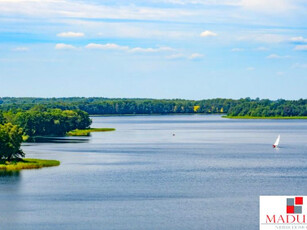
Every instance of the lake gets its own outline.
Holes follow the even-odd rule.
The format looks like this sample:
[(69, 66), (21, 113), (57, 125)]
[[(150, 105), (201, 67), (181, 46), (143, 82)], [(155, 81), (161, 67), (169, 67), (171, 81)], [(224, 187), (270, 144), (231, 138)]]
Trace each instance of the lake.
[[(172, 115), (168, 116), (137, 116), (93, 117), (93, 127), (104, 127), (117, 128), (115, 132), (94, 133), (89, 137), (73, 137), (48, 139), (37, 143), (27, 143), (22, 146), (28, 158), (40, 158), (61, 160), (61, 166), (36, 170), (27, 170), (12, 174), (0, 173), (0, 229), (9, 230), (69, 230), (101, 229), (108, 230), (174, 230), (225, 229), (229, 230), (250, 229), (259, 229), (259, 195), (306, 195), (307, 187), (307, 120), (238, 120), (224, 119), (219, 116), (193, 115)], [(278, 150), (271, 147), (279, 133), (281, 137), (281, 146)]]

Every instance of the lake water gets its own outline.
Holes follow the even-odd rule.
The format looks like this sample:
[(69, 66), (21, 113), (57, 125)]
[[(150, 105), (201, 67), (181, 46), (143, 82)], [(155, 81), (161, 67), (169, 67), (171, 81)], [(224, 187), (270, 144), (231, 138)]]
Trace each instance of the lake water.
[[(115, 127), (117, 132), (94, 133), (89, 138), (63, 138), (53, 139), (48, 142), (24, 144), (23, 149), (29, 158), (58, 159), (62, 165), (58, 167), (24, 171), (14, 175), (0, 174), (0, 229), (9, 230), (83, 230), (87, 229), (122, 230), (175, 230), (224, 229), (228, 230), (251, 229), (259, 229), (259, 195), (306, 195), (307, 187), (307, 120), (234, 120), (224, 119), (219, 116), (188, 115), (178, 116), (143, 116), (93, 117), (93, 127)], [(273, 149), (272, 146), (279, 133), (281, 137), (281, 149)]]

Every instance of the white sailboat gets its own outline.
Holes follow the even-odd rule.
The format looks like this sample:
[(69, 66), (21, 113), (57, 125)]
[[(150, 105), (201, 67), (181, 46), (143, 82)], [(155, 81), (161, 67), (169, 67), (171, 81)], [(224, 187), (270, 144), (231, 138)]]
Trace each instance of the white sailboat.
[(278, 135), (278, 136), (274, 144), (273, 143), (273, 148), (278, 148), (280, 140), (280, 135)]

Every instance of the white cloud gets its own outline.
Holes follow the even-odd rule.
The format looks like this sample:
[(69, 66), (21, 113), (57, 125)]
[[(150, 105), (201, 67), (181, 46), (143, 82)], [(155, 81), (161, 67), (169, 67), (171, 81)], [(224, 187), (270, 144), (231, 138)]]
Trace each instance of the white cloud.
[(283, 56), (275, 54), (272, 54), (268, 56), (265, 58), (272, 59), (280, 59), (289, 58), (291, 57), (287, 55)]
[(113, 50), (126, 51), (132, 53), (148, 53), (167, 52), (171, 52), (176, 50), (170, 47), (161, 47), (153, 48), (149, 47), (149, 48), (136, 47), (122, 46), (114, 43), (100, 44), (95, 43), (91, 43), (87, 45), (86, 44), (85, 48), (90, 49), (96, 49), (109, 50)]
[(183, 17), (194, 16), (199, 14), (199, 12), (195, 12), (191, 10), (165, 8), (149, 7), (137, 6), (132, 4), (119, 7), (116, 5), (112, 6), (108, 5), (88, 3), (84, 1), (60, 0), (0, 0), (0, 14), (15, 15), (26, 15), (32, 17), (42, 17), (46, 18), (49, 17), (56, 18), (54, 17), (79, 18), (97, 18), (120, 19), (146, 19), (150, 20), (163, 19), (179, 19)]
[(220, 5), (224, 5), (229, 6), (227, 5), (234, 6), (238, 6), (238, 0), (202, 0), (156, 0), (155, 2), (159, 1), (160, 2), (175, 4), (182, 5), (189, 5), (187, 4), (196, 5), (215, 5), (219, 6)]
[(63, 33), (58, 33), (57, 36), (60, 37), (76, 38), (80, 37), (84, 37), (85, 35), (84, 33), (78, 32), (61, 32)]
[(241, 0), (240, 5), (245, 9), (254, 11), (258, 11), (273, 14), (271, 13), (281, 12), (285, 12), (291, 10), (295, 10), (297, 7), (296, 2), (298, 1), (290, 0)]
[(204, 56), (204, 55), (197, 53), (188, 54), (176, 53), (178, 54), (173, 54), (166, 57), (168, 59), (174, 60), (175, 59), (182, 59), (195, 60), (199, 60), (203, 58)]
[(295, 46), (294, 50), (305, 51), (307, 50), (307, 45), (299, 45)]
[(204, 55), (198, 53), (194, 53), (190, 55), (189, 54), (188, 59), (193, 60), (199, 59), (203, 58)]
[(233, 52), (241, 52), (245, 50), (242, 48), (234, 48), (230, 50)]
[(202, 37), (208, 37), (217, 36), (218, 34), (214, 32), (207, 30), (205, 31), (204, 31), (199, 35)]
[(292, 37), (290, 40), (294, 42), (307, 42), (307, 39), (303, 38), (305, 37), (299, 36), (297, 37)]
[(299, 3), (304, 1), (296, 0), (156, 0), (156, 1), (169, 3), (173, 4), (184, 5), (192, 4), (194, 5), (199, 4), (197, 5), (219, 6), (231, 6), (242, 7), (242, 8), (247, 10), (264, 12), (269, 13), (273, 13), (277, 12), (278, 13), (297, 9), (299, 5)]
[(174, 49), (169, 47), (165, 47), (153, 48), (148, 48), (134, 47), (136, 48), (132, 48), (128, 51), (135, 53), (152, 53), (159, 52), (170, 51), (174, 51)]
[(250, 71), (254, 71), (256, 69), (253, 67), (247, 67), (246, 70)]
[(17, 47), (13, 49), (13, 51), (20, 52), (26, 52), (30, 50), (28, 47)]
[(71, 50), (76, 49), (76, 47), (72, 45), (62, 43), (58, 43), (57, 45), (56, 43), (55, 49), (60, 50)]
[[(148, 1), (133, 0), (130, 5), (121, 1), (118, 2), (114, 1), (109, 2), (107, 1), (65, 0), (0, 0), (0, 15), (8, 16), (17, 16), (21, 18), (25, 16), (33, 18), (37, 17), (46, 18), (50, 18), (58, 20), (66, 20), (77, 19), (81, 20), (86, 18), (109, 19), (127, 19), (150, 20), (163, 20), (210, 23), (224, 23), (241, 22), (245, 24), (251, 21), (259, 23), (259, 18), (242, 11), (241, 9), (268, 11), (272, 13), (279, 13), (278, 9), (302, 9), (299, 11), (304, 11), (303, 7), (298, 7), (299, 3), (305, 0), (150, 0), (148, 4), (143, 4)], [(190, 4), (201, 4), (205, 6), (197, 7), (166, 7), (161, 3), (165, 2), (183, 5)]]
[(89, 43), (91, 44), (86, 45), (86, 48), (91, 49), (96, 49), (113, 50), (127, 50), (130, 48), (127, 46), (121, 46), (113, 43), (101, 44), (93, 43)]

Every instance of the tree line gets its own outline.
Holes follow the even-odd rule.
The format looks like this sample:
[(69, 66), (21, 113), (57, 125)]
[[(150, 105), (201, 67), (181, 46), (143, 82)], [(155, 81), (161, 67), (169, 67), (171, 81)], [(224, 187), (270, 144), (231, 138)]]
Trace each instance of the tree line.
[(119, 98), (115, 99), (94, 97), (90, 98), (79, 97), (65, 98), (11, 98), (7, 97), (5, 98), (0, 98), (0, 109), (7, 111), (28, 110), (38, 105), (42, 105), (46, 108), (52, 109), (71, 110), (83, 110), (91, 115), (116, 114), (164, 114), (191, 113), (212, 114), (221, 113), (226, 114), (229, 116), (250, 116), (259, 117), (282, 116), (307, 116), (307, 99), (293, 100), (283, 100), (253, 99), (247, 98), (235, 100), (233, 99), (225, 99), (221, 98), (204, 100), (189, 100), (175, 99), (171, 100), (167, 99), (144, 99), (140, 98), (132, 99), (123, 99)]
[(171, 100), (167, 99), (118, 99), (96, 98), (22, 98), (0, 98), (0, 109), (7, 111), (10, 110), (19, 110), (17, 109), (27, 110), (37, 105), (38, 104), (46, 106), (48, 108), (58, 108), (64, 110), (80, 109), (92, 115), (109, 114), (164, 114), (187, 113), (226, 113), (230, 107), (235, 105), (238, 101), (230, 99), (221, 99), (199, 100), (201, 101), (176, 99)]
[(290, 117), (303, 116), (307, 116), (307, 100), (299, 99), (301, 100), (285, 100), (281, 99), (276, 101), (266, 100), (245, 100), (235, 106), (231, 107), (228, 111), (227, 116), (239, 116), (260, 117)]

